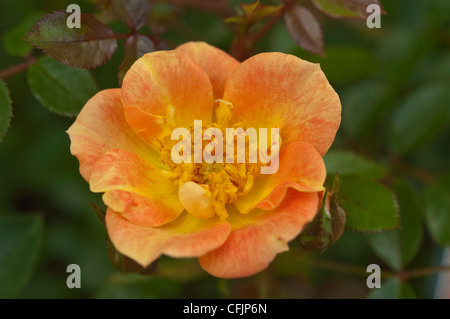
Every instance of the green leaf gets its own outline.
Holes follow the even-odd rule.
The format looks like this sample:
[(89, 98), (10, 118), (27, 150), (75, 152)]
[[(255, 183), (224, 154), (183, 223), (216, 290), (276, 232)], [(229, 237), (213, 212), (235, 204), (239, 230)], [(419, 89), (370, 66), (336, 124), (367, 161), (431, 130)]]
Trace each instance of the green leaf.
[(151, 276), (141, 276), (143, 275), (128, 273), (130, 274), (117, 273), (110, 277), (108, 281), (104, 285), (94, 296), (94, 298), (103, 299), (150, 299), (173, 298), (182, 297), (182, 290), (180, 285), (176, 281), (164, 278), (159, 278)]
[(444, 245), (450, 245), (450, 176), (445, 176), (437, 181), (426, 186), (424, 190), (425, 210), (426, 222), (432, 238), (438, 243)]
[(42, 220), (39, 216), (28, 216), (4, 215), (0, 217), (0, 278), (0, 298), (13, 298), (17, 296), (24, 287), (30, 278), (35, 267), (39, 254), (42, 238), (42, 233), (43, 229)]
[(25, 57), (31, 52), (33, 47), (25, 39), (29, 31), (38, 20), (42, 17), (43, 13), (36, 12), (29, 15), (16, 26), (13, 28), (5, 32), (2, 38), (4, 47), (6, 51), (10, 54), (14, 56)]
[(1, 142), (9, 127), (12, 116), (12, 104), (6, 84), (1, 80), (0, 81), (0, 142)]
[(314, 5), (320, 10), (326, 14), (334, 18), (360, 18), (364, 19), (369, 15), (366, 11), (369, 4), (377, 4), (382, 8), (381, 4), (379, 0), (311, 0)]
[(112, 0), (111, 2), (120, 20), (124, 22), (129, 28), (137, 30), (146, 24), (147, 20), (150, 15), (152, 6), (150, 0)]
[(407, 283), (403, 282), (396, 278), (381, 282), (381, 288), (372, 290), (368, 297), (370, 299), (415, 299), (417, 298), (415, 293), (411, 286)]
[(117, 47), (117, 41), (115, 37), (115, 33), (108, 27), (96, 19), (93, 15), (89, 13), (81, 15), (81, 28), (67, 28), (67, 19), (70, 15), (70, 13), (59, 11), (47, 15), (43, 18), (35, 25), (34, 30), (27, 35), (27, 40), (31, 43), (59, 61), (74, 67), (81, 68), (93, 68), (105, 63), (111, 58)]
[(344, 130), (350, 135), (359, 139), (364, 135), (368, 135), (368, 133), (372, 133), (375, 126), (378, 122), (385, 108), (389, 106), (390, 98), (387, 87), (384, 83), (372, 81), (357, 84), (343, 94), (341, 94), (342, 106), (342, 125)]
[(360, 176), (372, 179), (378, 179), (386, 174), (385, 168), (378, 164), (362, 156), (352, 152), (346, 151), (329, 151), (324, 157), (324, 159), (328, 175), (333, 175), (337, 174), (340, 176)]
[(449, 92), (447, 86), (436, 84), (431, 84), (415, 92), (402, 102), (394, 114), (390, 129), (390, 147), (394, 152), (403, 153), (410, 151), (436, 136), (440, 132), (450, 124), (450, 110), (448, 102), (450, 98)]
[(364, 231), (377, 231), (385, 229), (392, 229), (398, 227), (399, 223), (398, 216), (398, 210), (394, 195), (389, 189), (374, 181), (355, 177), (342, 178), (339, 194), (339, 200), (347, 214), (347, 228), (351, 230)]
[(312, 13), (307, 9), (301, 6), (295, 6), (286, 12), (284, 18), (287, 29), (291, 37), (299, 46), (308, 51), (324, 56), (324, 43), (322, 31), (320, 24)]
[(56, 113), (68, 116), (77, 115), (84, 105), (97, 91), (97, 86), (94, 79), (89, 71), (71, 68), (63, 65), (52, 59), (44, 56), (28, 69), (28, 82), (32, 92), (36, 98), (45, 106), (52, 111)]
[(151, 52), (155, 50), (155, 46), (153, 42), (145, 35), (137, 34), (137, 35), (130, 37), (126, 40), (124, 44), (125, 50), (125, 57), (122, 63), (119, 67), (119, 74), (118, 72), (119, 82), (121, 83), (126, 73), (135, 61), (141, 57), (146, 53)]
[(420, 203), (418, 199), (418, 195), (411, 186), (402, 180), (397, 180), (393, 183), (392, 187), (397, 197), (401, 212), (400, 219), (400, 229), (392, 230), (381, 233), (367, 235), (369, 244), (377, 255), (392, 268), (396, 270), (402, 269), (408, 266), (415, 256), (420, 248), (422, 242), (423, 234), (421, 215)]
[(326, 48), (326, 58), (320, 61), (320, 65), (330, 82), (339, 83), (343, 83), (357, 80), (370, 75), (377, 69), (377, 61), (369, 51), (359, 47), (343, 46), (332, 46)]

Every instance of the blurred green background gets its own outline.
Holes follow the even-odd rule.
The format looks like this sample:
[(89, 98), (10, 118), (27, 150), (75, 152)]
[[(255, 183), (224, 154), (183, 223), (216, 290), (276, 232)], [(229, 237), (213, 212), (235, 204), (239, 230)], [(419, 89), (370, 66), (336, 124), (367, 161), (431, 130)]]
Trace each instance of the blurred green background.
[[(217, 279), (204, 272), (195, 260), (178, 260), (162, 257), (153, 275), (125, 274), (117, 271), (108, 259), (106, 246), (107, 238), (104, 226), (93, 214), (90, 201), (102, 206), (101, 195), (90, 193), (88, 185), (79, 174), (77, 160), (69, 153), (69, 138), (65, 132), (75, 119), (52, 114), (34, 98), (27, 83), (27, 72), (22, 72), (6, 79), (13, 104), (13, 117), (10, 129), (0, 145), (0, 258), (8, 253), (11, 259), (0, 266), (0, 297), (17, 298), (253, 298), (366, 298), (370, 292), (366, 285), (365, 266), (374, 263), (389, 271), (389, 266), (369, 248), (366, 234), (347, 231), (337, 243), (323, 253), (302, 251), (294, 240), (291, 251), (278, 256), (266, 271), (250, 278), (230, 280)], [(384, 182), (389, 185), (397, 178), (401, 178), (416, 195), (408, 207), (421, 213), (421, 221), (427, 221), (427, 209), (438, 201), (439, 209), (450, 214), (450, 98), (450, 0), (383, 0), (386, 15), (381, 17), (382, 29), (368, 29), (364, 20), (345, 19), (334, 20), (315, 11), (324, 28), (326, 58), (311, 54), (298, 47), (290, 38), (282, 20), (258, 44), (257, 51), (282, 51), (320, 64), (341, 99), (343, 108), (342, 124), (332, 149), (352, 150), (383, 165), (389, 173)], [(172, 27), (161, 36), (171, 46), (194, 40), (202, 40), (228, 51), (233, 38), (233, 30), (222, 21), (224, 17), (214, 12), (188, 7), (174, 9), (170, 6), (159, 3), (154, 7), (174, 18)], [(20, 31), (13, 32), (24, 20), (35, 21), (46, 13), (66, 8), (69, 3), (78, 3), (84, 12), (95, 11), (91, 1), (69, 1), (1, 0), (0, 5), (0, 36), (4, 42), (0, 49), (0, 71), (21, 62), (23, 58), (13, 57), (5, 46), (5, 37), (23, 36)], [(432, 240), (429, 230), (433, 223), (420, 223), (418, 228), (423, 230), (419, 251), (409, 268), (417, 268), (440, 264), (444, 247)], [(123, 58), (123, 50), (121, 44), (109, 63), (92, 71), (100, 89), (118, 87), (117, 70)], [(410, 280), (415, 296), (422, 298), (434, 298), (438, 277), (433, 275)], [(77, 263), (81, 268), (81, 289), (68, 289), (66, 285), (66, 266)], [(411, 291), (401, 293), (396, 288), (385, 292), (384, 297), (412, 297)], [(16, 235), (18, 244), (15, 252), (8, 252), (8, 241)], [(113, 25), (114, 30), (125, 32), (121, 24)], [(436, 181), (445, 187), (433, 192)], [(230, 1), (231, 10), (238, 3), (252, 1)], [(35, 48), (33, 55), (42, 55)], [(433, 197), (442, 190), (440, 198)]]

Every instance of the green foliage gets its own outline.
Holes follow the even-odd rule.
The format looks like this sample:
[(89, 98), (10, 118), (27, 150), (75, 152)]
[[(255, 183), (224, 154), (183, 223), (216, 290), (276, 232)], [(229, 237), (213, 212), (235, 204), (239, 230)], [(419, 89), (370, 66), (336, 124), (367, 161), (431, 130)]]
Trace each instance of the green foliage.
[(360, 138), (367, 135), (373, 131), (382, 112), (389, 104), (389, 95), (387, 86), (379, 81), (367, 81), (369, 82), (356, 83), (351, 90), (347, 91), (341, 95), (342, 104), (345, 106), (342, 111), (342, 126), (348, 135), (355, 138)]
[(334, 176), (336, 173), (340, 176), (363, 176), (367, 178), (373, 179), (377, 179), (383, 177), (386, 173), (386, 169), (382, 166), (376, 163), (353, 152), (345, 151), (330, 151), (325, 154), (324, 159), (328, 175)]
[(426, 186), (424, 190), (425, 208), (425, 214), (428, 228), (434, 240), (443, 245), (450, 245), (450, 177), (446, 176), (433, 183)]
[(6, 133), (10, 124), (11, 119), (12, 115), (12, 107), (8, 89), (5, 83), (1, 80), (0, 81), (0, 142), (2, 141), (3, 137)]
[(0, 298), (15, 298), (30, 278), (36, 265), (37, 260), (41, 246), (43, 228), (41, 216), (0, 215), (0, 265)]
[(300, 6), (295, 6), (285, 13), (285, 21), (286, 27), (293, 40), (304, 49), (313, 53), (324, 55), (324, 43), (322, 31), (320, 24), (312, 13), (304, 7)]
[(394, 152), (403, 153), (410, 151), (416, 147), (436, 136), (441, 131), (450, 125), (450, 114), (449, 101), (450, 95), (446, 86), (435, 84), (431, 84), (415, 92), (402, 102), (393, 117), (391, 125), (390, 144)]
[(179, 284), (171, 280), (163, 278), (157, 278), (150, 276), (145, 276), (134, 274), (117, 274), (109, 279), (94, 297), (100, 299), (108, 299), (112, 298), (117, 299), (147, 299), (170, 298), (175, 298), (180, 295), (181, 290)]
[(380, 233), (372, 234), (367, 235), (368, 241), (370, 245), (376, 254), (393, 269), (398, 270), (403, 269), (408, 266), (418, 252), (422, 242), (423, 232), (421, 215), (421, 206), (418, 200), (418, 196), (412, 187), (402, 180), (398, 180), (391, 186), (397, 197), (401, 212), (400, 219), (401, 228)]
[(343, 206), (347, 214), (347, 228), (351, 230), (364, 231), (377, 231), (391, 229), (398, 227), (399, 223), (398, 216), (398, 210), (394, 195), (389, 189), (374, 181), (357, 177), (352, 177), (343, 179), (341, 185), (339, 193), (339, 201)]
[(12, 55), (21, 57), (25, 57), (30, 54), (33, 48), (32, 45), (25, 41), (24, 40), (26, 36), (29, 31), (33, 26), (44, 14), (40, 12), (34, 12), (29, 15), (17, 25), (13, 28), (4, 33), (2, 38), (4, 47), (7, 52)]
[(354, 81), (367, 76), (373, 73), (377, 66), (377, 62), (371, 53), (363, 49), (355, 47), (345, 46), (340, 47), (338, 46), (331, 46), (326, 49), (326, 58), (320, 60), (321, 67), (326, 73), (329, 80), (333, 83), (340, 83)]
[(97, 91), (97, 87), (94, 79), (90, 73), (86, 70), (76, 69), (65, 66), (48, 57), (44, 57), (28, 69), (28, 82), (34, 95), (39, 102), (50, 110), (58, 114), (70, 116), (76, 115), (84, 105)]
[(27, 40), (34, 45), (40, 48), (49, 55), (62, 62), (71, 66), (81, 68), (94, 68), (105, 63), (111, 58), (117, 47), (117, 42), (113, 30), (100, 22), (93, 15), (89, 13), (81, 15), (81, 28), (68, 28), (66, 23), (70, 14), (65, 12), (56, 12), (47, 15), (38, 22), (33, 30), (27, 35)]
[(415, 299), (416, 295), (412, 287), (408, 283), (402, 282), (398, 279), (394, 278), (381, 283), (381, 288), (373, 290), (368, 297), (370, 299)]
[(379, 0), (311, 0), (314, 5), (320, 10), (330, 16), (336, 18), (366, 18), (368, 14), (366, 11), (369, 4), (378, 4), (381, 8), (381, 4)]

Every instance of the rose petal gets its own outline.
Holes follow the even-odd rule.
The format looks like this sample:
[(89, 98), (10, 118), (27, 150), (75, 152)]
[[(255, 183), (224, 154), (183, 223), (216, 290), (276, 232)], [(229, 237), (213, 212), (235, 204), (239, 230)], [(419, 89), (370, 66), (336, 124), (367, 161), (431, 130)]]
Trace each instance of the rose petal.
[(231, 228), (227, 222), (222, 222), (218, 218), (204, 219), (196, 218), (185, 212), (172, 222), (158, 228), (139, 226), (130, 222), (114, 211), (108, 208), (105, 220), (109, 236), (117, 250), (123, 254), (134, 260), (144, 267), (148, 266), (162, 254), (174, 257), (197, 257), (205, 254), (223, 244), (228, 236)]
[(340, 123), (341, 105), (338, 96), (328, 82), (319, 65), (308, 62), (294, 56), (281, 53), (261, 53), (241, 63), (230, 77), (227, 83), (223, 98), (233, 104), (233, 118), (235, 122), (245, 121), (250, 127), (261, 128), (272, 128), (279, 127), (284, 145), (299, 141), (307, 142), (313, 145), (321, 155), (325, 154), (332, 143)]
[(77, 117), (76, 120), (67, 132), (69, 134), (71, 142), (70, 150), (72, 154), (78, 158), (80, 165), (80, 172), (86, 181), (89, 181), (93, 166), (100, 156), (109, 150), (119, 148), (132, 151), (153, 162), (158, 162), (158, 154), (147, 146), (131, 129), (125, 119), (121, 101), (120, 89), (109, 89), (98, 93), (88, 101)]
[(183, 211), (183, 207), (178, 199), (178, 189), (167, 177), (163, 176), (160, 169), (131, 152), (117, 149), (108, 152), (98, 159), (94, 166), (89, 183), (92, 192), (107, 192), (103, 197), (105, 204), (117, 212), (121, 213), (129, 220), (134, 223), (146, 226), (158, 226), (173, 220)]
[(234, 278), (250, 276), (265, 269), (278, 253), (289, 250), (287, 243), (296, 237), (307, 223), (313, 219), (319, 207), (320, 202), (318, 193), (303, 193), (290, 189), (287, 193), (286, 197), (282, 204), (272, 211), (265, 211), (257, 209), (246, 215), (242, 215), (237, 212), (230, 214), (229, 221), (232, 226), (232, 231), (224, 244), (215, 250), (199, 258), (201, 267), (214, 276), (224, 278)]
[(225, 52), (204, 42), (188, 42), (177, 47), (176, 50), (182, 52), (187, 55), (206, 72), (212, 84), (214, 96), (214, 99), (222, 98), (226, 82), (229, 77), (240, 63), (235, 59)]
[(134, 63), (124, 78), (122, 88), (122, 99), (126, 118), (131, 127), (148, 143), (152, 144), (154, 138), (163, 134), (170, 135), (174, 127), (184, 127), (188, 128), (192, 125), (194, 120), (202, 120), (206, 123), (210, 121), (213, 108), (213, 99), (211, 83), (206, 73), (194, 62), (184, 54), (177, 51), (158, 51), (146, 54)]
[(326, 170), (321, 156), (313, 146), (304, 142), (296, 142), (288, 145), (281, 150), (279, 154), (279, 168), (277, 173), (269, 175), (261, 175), (256, 178), (254, 188), (247, 194), (238, 198), (233, 204), (241, 213), (246, 214), (256, 207), (264, 209), (272, 209), (278, 206), (283, 200), (286, 194), (288, 188), (293, 188), (299, 191), (306, 192), (318, 192), (324, 189), (323, 185), (326, 178)]

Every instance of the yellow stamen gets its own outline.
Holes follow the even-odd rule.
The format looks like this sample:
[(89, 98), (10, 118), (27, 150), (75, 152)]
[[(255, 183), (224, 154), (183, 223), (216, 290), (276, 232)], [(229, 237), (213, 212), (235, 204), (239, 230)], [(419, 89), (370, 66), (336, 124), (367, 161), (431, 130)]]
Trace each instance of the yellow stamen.
[[(228, 216), (226, 205), (234, 202), (238, 197), (246, 194), (252, 190), (254, 183), (260, 172), (260, 167), (267, 165), (260, 162), (250, 164), (249, 157), (252, 152), (259, 152), (257, 143), (250, 145), (246, 137), (246, 147), (250, 148), (245, 153), (244, 163), (237, 163), (237, 156), (234, 154), (234, 163), (227, 163), (225, 151), (222, 163), (215, 162), (211, 163), (195, 163), (193, 151), (191, 155), (191, 163), (183, 163), (177, 164), (172, 161), (171, 154), (171, 149), (173, 142), (162, 137), (154, 140), (155, 148), (161, 153), (161, 160), (170, 170), (162, 173), (167, 177), (171, 179), (178, 188), (180, 201), (187, 211), (194, 216), (201, 218), (210, 218), (216, 214), (224, 221)], [(226, 126), (231, 118), (231, 112), (232, 104), (223, 100), (215, 100), (217, 124), (212, 122), (211, 126), (220, 129), (225, 137)], [(169, 127), (173, 126), (174, 115), (169, 106), (168, 110), (167, 123)], [(246, 128), (246, 122), (235, 123), (232, 128)], [(190, 127), (192, 144), (194, 144), (194, 125)], [(225, 150), (227, 141), (223, 139), (223, 149)], [(203, 148), (211, 141), (203, 141)], [(208, 128), (202, 127), (202, 134)], [(194, 145), (190, 148), (194, 150)]]

